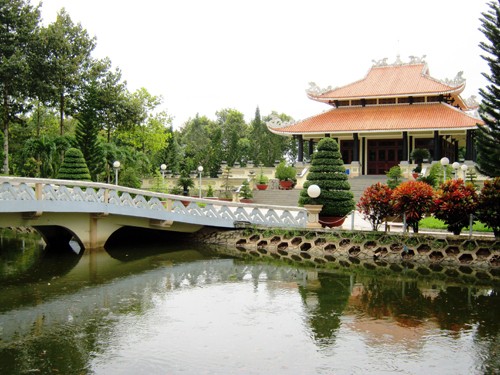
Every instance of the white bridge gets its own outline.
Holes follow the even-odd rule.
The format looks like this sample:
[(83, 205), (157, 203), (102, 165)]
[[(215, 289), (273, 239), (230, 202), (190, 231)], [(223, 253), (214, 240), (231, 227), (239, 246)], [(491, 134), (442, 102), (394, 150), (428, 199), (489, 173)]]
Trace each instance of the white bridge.
[(305, 228), (309, 219), (306, 208), (237, 203), (208, 199), (202, 199), (159, 193), (107, 184), (65, 180), (11, 177), (1, 176), (0, 181), (0, 227), (32, 227), (41, 233), (48, 244), (68, 244), (72, 238), (76, 239), (82, 247), (91, 249), (103, 247), (110, 236), (117, 230), (123, 227), (134, 227), (181, 232), (195, 232), (206, 226), (222, 228), (236, 228), (246, 225), (293, 228)]

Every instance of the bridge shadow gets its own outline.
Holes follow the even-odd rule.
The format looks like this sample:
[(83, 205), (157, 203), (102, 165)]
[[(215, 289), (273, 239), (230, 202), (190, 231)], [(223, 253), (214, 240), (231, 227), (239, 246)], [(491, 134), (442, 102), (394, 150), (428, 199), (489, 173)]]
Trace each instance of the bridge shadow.
[(112, 234), (106, 243), (105, 249), (112, 258), (125, 262), (129, 262), (151, 256), (188, 250), (192, 250), (194, 243), (190, 234), (170, 231), (160, 231), (152, 229), (132, 227), (123, 227)]

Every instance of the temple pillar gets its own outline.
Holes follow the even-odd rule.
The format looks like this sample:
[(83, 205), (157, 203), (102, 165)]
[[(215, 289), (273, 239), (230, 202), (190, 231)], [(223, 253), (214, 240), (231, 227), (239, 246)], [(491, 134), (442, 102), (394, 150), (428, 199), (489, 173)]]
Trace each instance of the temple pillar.
[(297, 135), (296, 137), (298, 144), (298, 162), (301, 163), (303, 162), (303, 136), (301, 135)]
[(352, 159), (353, 163), (355, 161), (359, 162), (359, 142), (358, 133), (353, 133), (353, 154)]
[(453, 141), (454, 145), (454, 161), (459, 161), (459, 144), (458, 140), (455, 140)]
[(435, 161), (439, 161), (441, 158), (442, 157), (441, 152), (441, 138), (439, 135), (439, 131), (434, 131), (434, 153), (433, 158)]
[(403, 160), (401, 161), (407, 161), (409, 160), (408, 145), (408, 133), (407, 131), (403, 131), (402, 138), (402, 156)]
[(473, 138), (474, 134), (474, 130), (470, 129), (466, 131), (466, 149), (465, 160), (473, 160), (475, 161), (474, 149)]
[(314, 142), (311, 138), (309, 141), (309, 157), (311, 158), (312, 155), (314, 151)]

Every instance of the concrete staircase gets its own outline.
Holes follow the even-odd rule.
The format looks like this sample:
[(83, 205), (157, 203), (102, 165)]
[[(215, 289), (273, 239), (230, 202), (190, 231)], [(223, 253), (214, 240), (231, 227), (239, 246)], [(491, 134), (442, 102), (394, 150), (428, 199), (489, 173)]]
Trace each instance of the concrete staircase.
[[(297, 206), (300, 190), (301, 189), (286, 190), (268, 189), (263, 191), (254, 190), (253, 193), (254, 197), (253, 199), (254, 203), (272, 205)], [(388, 178), (384, 175), (370, 175), (368, 176), (362, 176), (349, 179), (349, 182), (354, 196), (355, 202), (357, 202), (366, 188), (367, 187), (378, 182), (386, 183)]]

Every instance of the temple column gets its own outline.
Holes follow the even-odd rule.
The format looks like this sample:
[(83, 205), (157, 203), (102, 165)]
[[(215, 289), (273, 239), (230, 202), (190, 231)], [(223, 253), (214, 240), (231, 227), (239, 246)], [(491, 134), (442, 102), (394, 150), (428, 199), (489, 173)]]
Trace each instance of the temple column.
[(358, 133), (353, 133), (353, 154), (352, 161), (356, 161), (359, 162), (359, 142)]
[(473, 130), (467, 130), (466, 133), (466, 149), (465, 160), (474, 160), (473, 143)]
[(351, 165), (349, 173), (351, 177), (359, 176), (360, 174), (359, 152), (359, 140), (358, 133), (353, 133), (353, 151)]
[(301, 135), (296, 135), (296, 137), (298, 144), (298, 162), (301, 163), (303, 162), (303, 136)]
[(439, 135), (439, 131), (434, 131), (434, 161), (439, 161), (441, 158), (441, 139)]
[(409, 160), (408, 143), (408, 133), (407, 131), (403, 131), (402, 138), (402, 154), (403, 160), (401, 161), (407, 161)]
[(459, 144), (458, 140), (455, 140), (453, 141), (454, 145), (454, 161), (459, 161)]
[(311, 138), (309, 141), (309, 158), (311, 158), (314, 151), (314, 142)]

